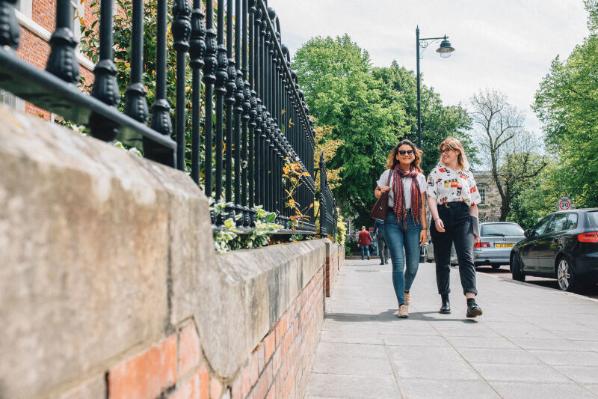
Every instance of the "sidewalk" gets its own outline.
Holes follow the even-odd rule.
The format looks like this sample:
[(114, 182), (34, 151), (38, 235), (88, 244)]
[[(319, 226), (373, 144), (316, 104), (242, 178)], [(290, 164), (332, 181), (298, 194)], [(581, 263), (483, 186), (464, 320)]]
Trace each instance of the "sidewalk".
[(397, 319), (392, 313), (397, 307), (392, 287), (390, 265), (380, 266), (377, 261), (348, 260), (338, 277), (332, 296), (326, 304), (326, 317), (305, 398), (427, 398), (526, 398), (598, 398), (598, 301), (552, 289), (503, 280), (492, 276), (478, 273), (479, 302), (485, 314), (473, 322), (465, 318), (465, 304), (456, 268), (451, 269), (451, 302), (453, 314), (439, 315), (440, 299), (436, 291), (434, 264), (421, 264), (412, 292), (412, 302), (409, 319)]

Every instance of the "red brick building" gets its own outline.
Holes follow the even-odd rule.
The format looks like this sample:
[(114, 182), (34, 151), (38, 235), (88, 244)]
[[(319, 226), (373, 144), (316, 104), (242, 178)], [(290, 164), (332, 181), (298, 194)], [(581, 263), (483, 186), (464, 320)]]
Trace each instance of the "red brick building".
[[(54, 29), (55, 25), (56, 0), (18, 0), (16, 6), (16, 16), (20, 26), (20, 41), (17, 53), (23, 59), (34, 66), (44, 69), (50, 52), (49, 40)], [(81, 29), (81, 23), (86, 23), (94, 19), (90, 5), (82, 0), (71, 0), (73, 11), (73, 24), (75, 37), (79, 40)], [(7, 104), (17, 109), (26, 111), (40, 116), (46, 119), (53, 120), (53, 115), (18, 98), (9, 93), (0, 90), (0, 102)], [(93, 62), (80, 53), (78, 59), (80, 66), (80, 73), (88, 85), (93, 79)]]

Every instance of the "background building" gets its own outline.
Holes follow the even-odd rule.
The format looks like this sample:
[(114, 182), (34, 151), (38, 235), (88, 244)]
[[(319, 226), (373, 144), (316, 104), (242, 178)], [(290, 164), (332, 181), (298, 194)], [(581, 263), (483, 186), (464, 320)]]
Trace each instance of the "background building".
[[(50, 51), (49, 41), (55, 26), (56, 0), (18, 0), (15, 7), (15, 13), (20, 26), (20, 40), (17, 52), (18, 56), (32, 65), (44, 70)], [(22, 100), (7, 92), (0, 90), (0, 103), (6, 104), (16, 109), (37, 115), (48, 120), (53, 120), (54, 116), (50, 113)], [(81, 24), (90, 22), (94, 18), (89, 2), (83, 2), (79, 0), (70, 0), (73, 8), (73, 29), (75, 37), (79, 41), (81, 34)], [(89, 85), (93, 80), (94, 63), (78, 51), (78, 59), (81, 77), (85, 80), (85, 84)]]
[(490, 171), (476, 171), (474, 173), (476, 181), (482, 200), (479, 206), (479, 218), (481, 222), (498, 221), (500, 216), (501, 198)]

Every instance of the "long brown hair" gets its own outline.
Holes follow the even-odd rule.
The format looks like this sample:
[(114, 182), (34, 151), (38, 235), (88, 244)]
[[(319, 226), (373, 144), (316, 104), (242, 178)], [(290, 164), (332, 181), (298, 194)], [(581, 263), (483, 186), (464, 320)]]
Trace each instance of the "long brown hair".
[(439, 146), (440, 155), (442, 155), (442, 151), (445, 149), (449, 149), (453, 150), (458, 151), (457, 164), (464, 170), (469, 170), (470, 166), (463, 146), (461, 142), (457, 138), (451, 137), (447, 137)]
[(421, 159), (424, 152), (416, 147), (414, 143), (407, 139), (403, 139), (391, 150), (388, 156), (386, 165), (388, 169), (394, 169), (397, 163), (400, 162), (396, 158), (399, 148), (404, 145), (409, 145), (414, 152), (414, 159), (411, 164), (418, 172), (422, 173), (421, 164)]

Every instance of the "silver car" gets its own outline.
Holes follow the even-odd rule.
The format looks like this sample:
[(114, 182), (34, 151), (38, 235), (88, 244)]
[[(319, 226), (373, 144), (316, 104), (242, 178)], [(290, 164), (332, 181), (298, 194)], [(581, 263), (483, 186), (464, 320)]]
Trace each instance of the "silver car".
[(518, 242), (525, 239), (524, 230), (517, 223), (507, 222), (490, 222), (480, 224), (480, 238), (474, 245), (474, 262), (475, 266), (488, 265), (492, 266), (492, 268), (497, 269), (502, 265), (509, 265), (510, 259), (510, 253), (513, 246)]
[[(428, 244), (421, 246), (420, 255), (420, 262), (435, 262), (434, 251), (434, 246), (432, 240), (429, 240)], [(458, 260), (456, 252), (454, 245), (452, 245), (451, 249), (450, 262), (450, 266), (454, 266), (458, 265)]]

